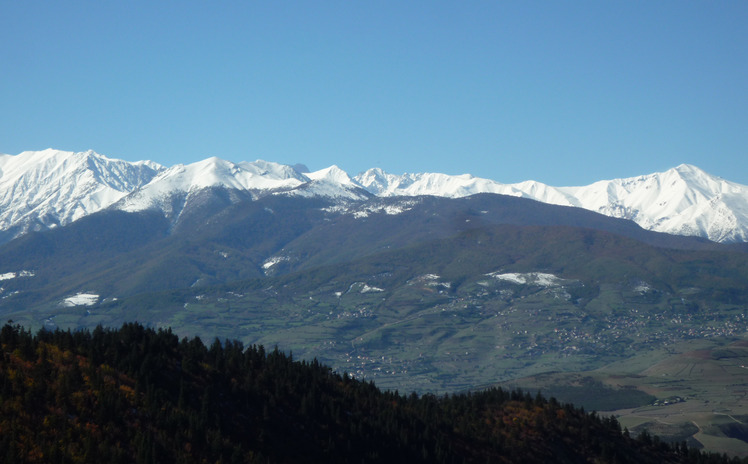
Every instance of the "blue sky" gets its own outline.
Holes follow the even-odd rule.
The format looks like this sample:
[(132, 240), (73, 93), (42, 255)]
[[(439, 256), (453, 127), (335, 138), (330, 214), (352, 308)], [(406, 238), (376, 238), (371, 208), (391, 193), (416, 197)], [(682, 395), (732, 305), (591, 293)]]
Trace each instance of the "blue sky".
[(420, 1), (237, 1), (6, 1), (0, 3), (0, 154), (53, 147), (73, 151), (92, 149), (108, 156), (129, 160), (150, 159), (168, 165), (194, 162), (212, 155), (233, 161), (264, 159), (288, 164), (304, 163), (313, 170), (336, 164), (353, 175), (373, 166), (395, 173), (427, 171), (452, 174), (469, 173), (507, 183), (533, 179), (553, 185), (583, 185), (597, 180), (645, 174), (688, 163), (733, 181), (748, 183), (748, 1), (468, 1), (464, 2)]

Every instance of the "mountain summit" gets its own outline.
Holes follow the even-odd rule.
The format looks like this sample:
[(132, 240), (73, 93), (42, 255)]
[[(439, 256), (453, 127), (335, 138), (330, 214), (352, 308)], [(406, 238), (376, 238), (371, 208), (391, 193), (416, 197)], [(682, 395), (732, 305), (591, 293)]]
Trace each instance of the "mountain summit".
[(631, 178), (597, 182), (588, 186), (558, 189), (572, 197), (571, 204), (610, 216), (633, 220), (646, 229), (679, 235), (700, 236), (719, 242), (748, 241), (748, 187), (713, 176), (694, 166), (683, 164), (664, 172)]
[(64, 225), (109, 206), (124, 196), (150, 182), (165, 167), (149, 161), (131, 162), (108, 158), (92, 151), (77, 153), (49, 149), (41, 151), (27, 151), (15, 156), (0, 154), (0, 243), (29, 231), (46, 229)]
[(534, 181), (506, 184), (470, 175), (449, 175), (437, 173), (422, 173), (394, 175), (375, 167), (352, 177), (335, 165), (312, 173), (303, 168), (264, 161), (233, 163), (215, 157), (187, 165), (176, 165), (169, 168), (147, 161), (133, 163), (108, 158), (92, 151), (77, 153), (49, 149), (41, 151), (29, 151), (16, 155), (0, 155), (0, 243), (32, 230), (41, 230), (65, 225), (82, 217), (109, 207), (131, 212), (156, 209), (175, 216), (184, 205), (204, 195), (206, 190), (221, 189), (233, 192), (232, 198), (259, 198), (267, 195), (322, 196), (345, 202), (365, 201), (371, 197), (409, 197), (425, 195), (455, 198), (481, 193), (491, 193), (527, 198), (550, 204), (583, 208), (609, 216), (631, 220), (646, 229), (680, 235), (698, 236), (721, 242), (748, 242), (748, 187), (713, 176), (694, 166), (684, 164), (663, 172), (623, 179), (605, 180), (578, 187), (555, 187)]

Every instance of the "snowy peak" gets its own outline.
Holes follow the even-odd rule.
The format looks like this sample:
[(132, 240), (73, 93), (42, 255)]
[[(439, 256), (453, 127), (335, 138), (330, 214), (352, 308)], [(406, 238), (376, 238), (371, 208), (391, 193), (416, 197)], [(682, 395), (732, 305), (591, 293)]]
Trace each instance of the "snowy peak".
[(306, 173), (305, 176), (309, 181), (298, 188), (288, 192), (289, 195), (310, 196), (317, 196), (331, 198), (341, 200), (349, 200), (358, 201), (368, 199), (371, 195), (356, 182), (344, 171), (335, 165), (314, 172)]
[(688, 164), (684, 163), (668, 170), (668, 172), (673, 171), (680, 173), (684, 175), (694, 174), (698, 176), (710, 176), (706, 172), (693, 165)]
[(281, 187), (294, 186), (298, 184), (294, 181), (304, 182), (308, 181), (307, 177), (301, 172), (294, 167), (277, 163), (261, 160), (257, 160), (253, 162), (240, 162), (238, 166), (251, 173), (259, 178), (263, 178), (272, 182), (279, 182)]
[(295, 187), (304, 181), (303, 177), (287, 166), (261, 161), (237, 164), (214, 157), (206, 159), (189, 165), (177, 165), (165, 171), (153, 180), (146, 188), (156, 184), (163, 184), (172, 189), (187, 191), (211, 187), (222, 187), (243, 190), (250, 190)]
[(315, 172), (303, 174), (291, 166), (260, 160), (249, 162), (234, 163), (214, 157), (187, 165), (177, 165), (163, 171), (148, 184), (136, 190), (118, 202), (115, 207), (130, 212), (141, 211), (149, 209), (159, 209), (172, 217), (178, 215), (180, 211), (174, 210), (175, 198), (182, 198), (177, 202), (181, 210), (206, 189), (220, 188), (249, 193), (252, 198), (257, 198), (271, 194), (283, 194), (299, 196), (320, 196), (353, 200), (363, 200), (369, 196), (346, 173), (335, 165)]
[(214, 157), (187, 165), (176, 165), (162, 172), (148, 184), (132, 193), (118, 203), (117, 207), (123, 210), (132, 212), (155, 208), (164, 209), (175, 195), (185, 194), (189, 195), (210, 188), (221, 188), (252, 192), (292, 189), (304, 183), (307, 179), (291, 167), (260, 160), (253, 162), (234, 163)]
[[(364, 188), (371, 193), (377, 196), (388, 196), (388, 192), (394, 191), (398, 186), (399, 182), (407, 175), (399, 176), (389, 174), (379, 168), (372, 168), (355, 176), (355, 180)], [(389, 196), (392, 196), (391, 192)]]
[(701, 181), (705, 179), (720, 179), (717, 177), (709, 174), (697, 167), (689, 164), (682, 164), (665, 172), (668, 173), (676, 173), (685, 180), (690, 180)]
[(307, 173), (306, 177), (314, 181), (321, 181), (340, 184), (343, 185), (354, 185), (354, 183), (346, 172), (342, 170), (336, 165), (313, 172)]
[(697, 167), (691, 165), (683, 164), (667, 171), (663, 175), (669, 177), (673, 183), (679, 183), (699, 194), (704, 198), (710, 197), (716, 194), (725, 194), (744, 193), (745, 186), (727, 181), (719, 177), (707, 173)]
[(77, 153), (49, 149), (40, 151), (27, 151), (15, 156), (9, 155), (0, 155), (0, 231), (16, 230), (15, 235), (29, 231), (64, 225), (108, 206), (133, 190), (147, 184), (163, 167), (152, 162), (129, 163), (121, 160), (111, 159), (92, 151)]
[[(714, 241), (748, 241), (748, 187), (713, 176), (696, 167), (684, 164), (664, 172), (629, 178), (601, 181), (582, 187), (569, 187), (558, 189), (568, 195), (574, 205), (610, 216), (633, 220), (646, 229), (680, 235), (702, 236)], [(538, 199), (549, 203), (560, 204), (543, 198)]]

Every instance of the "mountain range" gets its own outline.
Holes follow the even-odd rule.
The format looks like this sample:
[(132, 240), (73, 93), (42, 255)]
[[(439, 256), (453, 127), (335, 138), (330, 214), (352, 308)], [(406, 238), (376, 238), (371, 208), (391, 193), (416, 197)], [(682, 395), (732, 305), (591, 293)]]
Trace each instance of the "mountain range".
[(597, 410), (617, 411), (622, 424), (633, 430), (656, 428), (660, 435), (694, 446), (748, 456), (748, 427), (735, 420), (748, 419), (748, 401), (744, 393), (748, 324), (746, 213), (747, 187), (719, 179), (687, 165), (639, 178), (603, 181), (584, 187), (550, 187), (533, 181), (509, 185), (475, 177), (425, 173), (396, 176), (374, 168), (353, 177), (334, 166), (319, 171), (262, 161), (234, 163), (215, 158), (169, 168), (150, 162), (127, 163), (96, 154), (48, 150), (0, 157), (0, 315), (30, 329), (93, 329), (137, 321), (152, 328), (171, 328), (177, 335), (276, 346), (304, 360), (318, 359), (338, 372), (373, 381), (382, 388), (424, 392), (459, 392), (500, 384), (538, 391)]
[[(0, 244), (28, 232), (63, 226), (90, 214), (106, 209), (115, 209), (129, 212), (157, 210), (175, 222), (186, 206), (200, 199), (207, 189), (221, 188), (230, 193), (223, 201), (234, 203), (244, 199), (254, 200), (270, 195), (332, 198), (340, 208), (349, 208), (358, 219), (366, 214), (365, 202), (379, 198), (433, 196), (458, 199), (483, 192), (526, 198), (549, 204), (582, 208), (612, 217), (632, 220), (645, 229), (679, 235), (700, 237), (719, 242), (748, 242), (748, 187), (713, 176), (694, 166), (684, 164), (663, 172), (631, 178), (599, 181), (583, 187), (553, 187), (535, 181), (507, 184), (472, 176), (424, 173), (393, 175), (375, 167), (352, 177), (335, 166), (310, 173), (301, 165), (291, 166), (265, 161), (232, 163), (215, 157), (187, 165), (177, 165), (167, 168), (151, 161), (129, 162), (108, 158), (92, 151), (77, 153), (49, 149), (41, 151), (29, 151), (16, 155), (0, 155)], [(388, 214), (400, 212), (408, 205), (405, 199), (399, 206), (389, 206)]]

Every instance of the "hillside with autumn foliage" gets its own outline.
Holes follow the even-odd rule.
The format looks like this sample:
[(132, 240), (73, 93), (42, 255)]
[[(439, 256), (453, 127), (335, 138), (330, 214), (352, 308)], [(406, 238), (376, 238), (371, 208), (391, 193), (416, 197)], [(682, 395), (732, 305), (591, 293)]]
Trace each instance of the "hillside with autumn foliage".
[(116, 330), (98, 328), (92, 331), (42, 331), (34, 335), (19, 326), (5, 325), (0, 332), (0, 459), (4, 463), (74, 463), (97, 462), (124, 463), (363, 462), (471, 462), (658, 463), (714, 463), (742, 461), (722, 455), (702, 453), (683, 444), (667, 444), (648, 434), (633, 437), (611, 417), (602, 417), (542, 396), (498, 389), (442, 397), (381, 391), (372, 383), (359, 381), (335, 372), (315, 361), (294, 361), (292, 355), (234, 341), (214, 341), (207, 346), (198, 338), (180, 339), (169, 330), (153, 330), (131, 322)]

